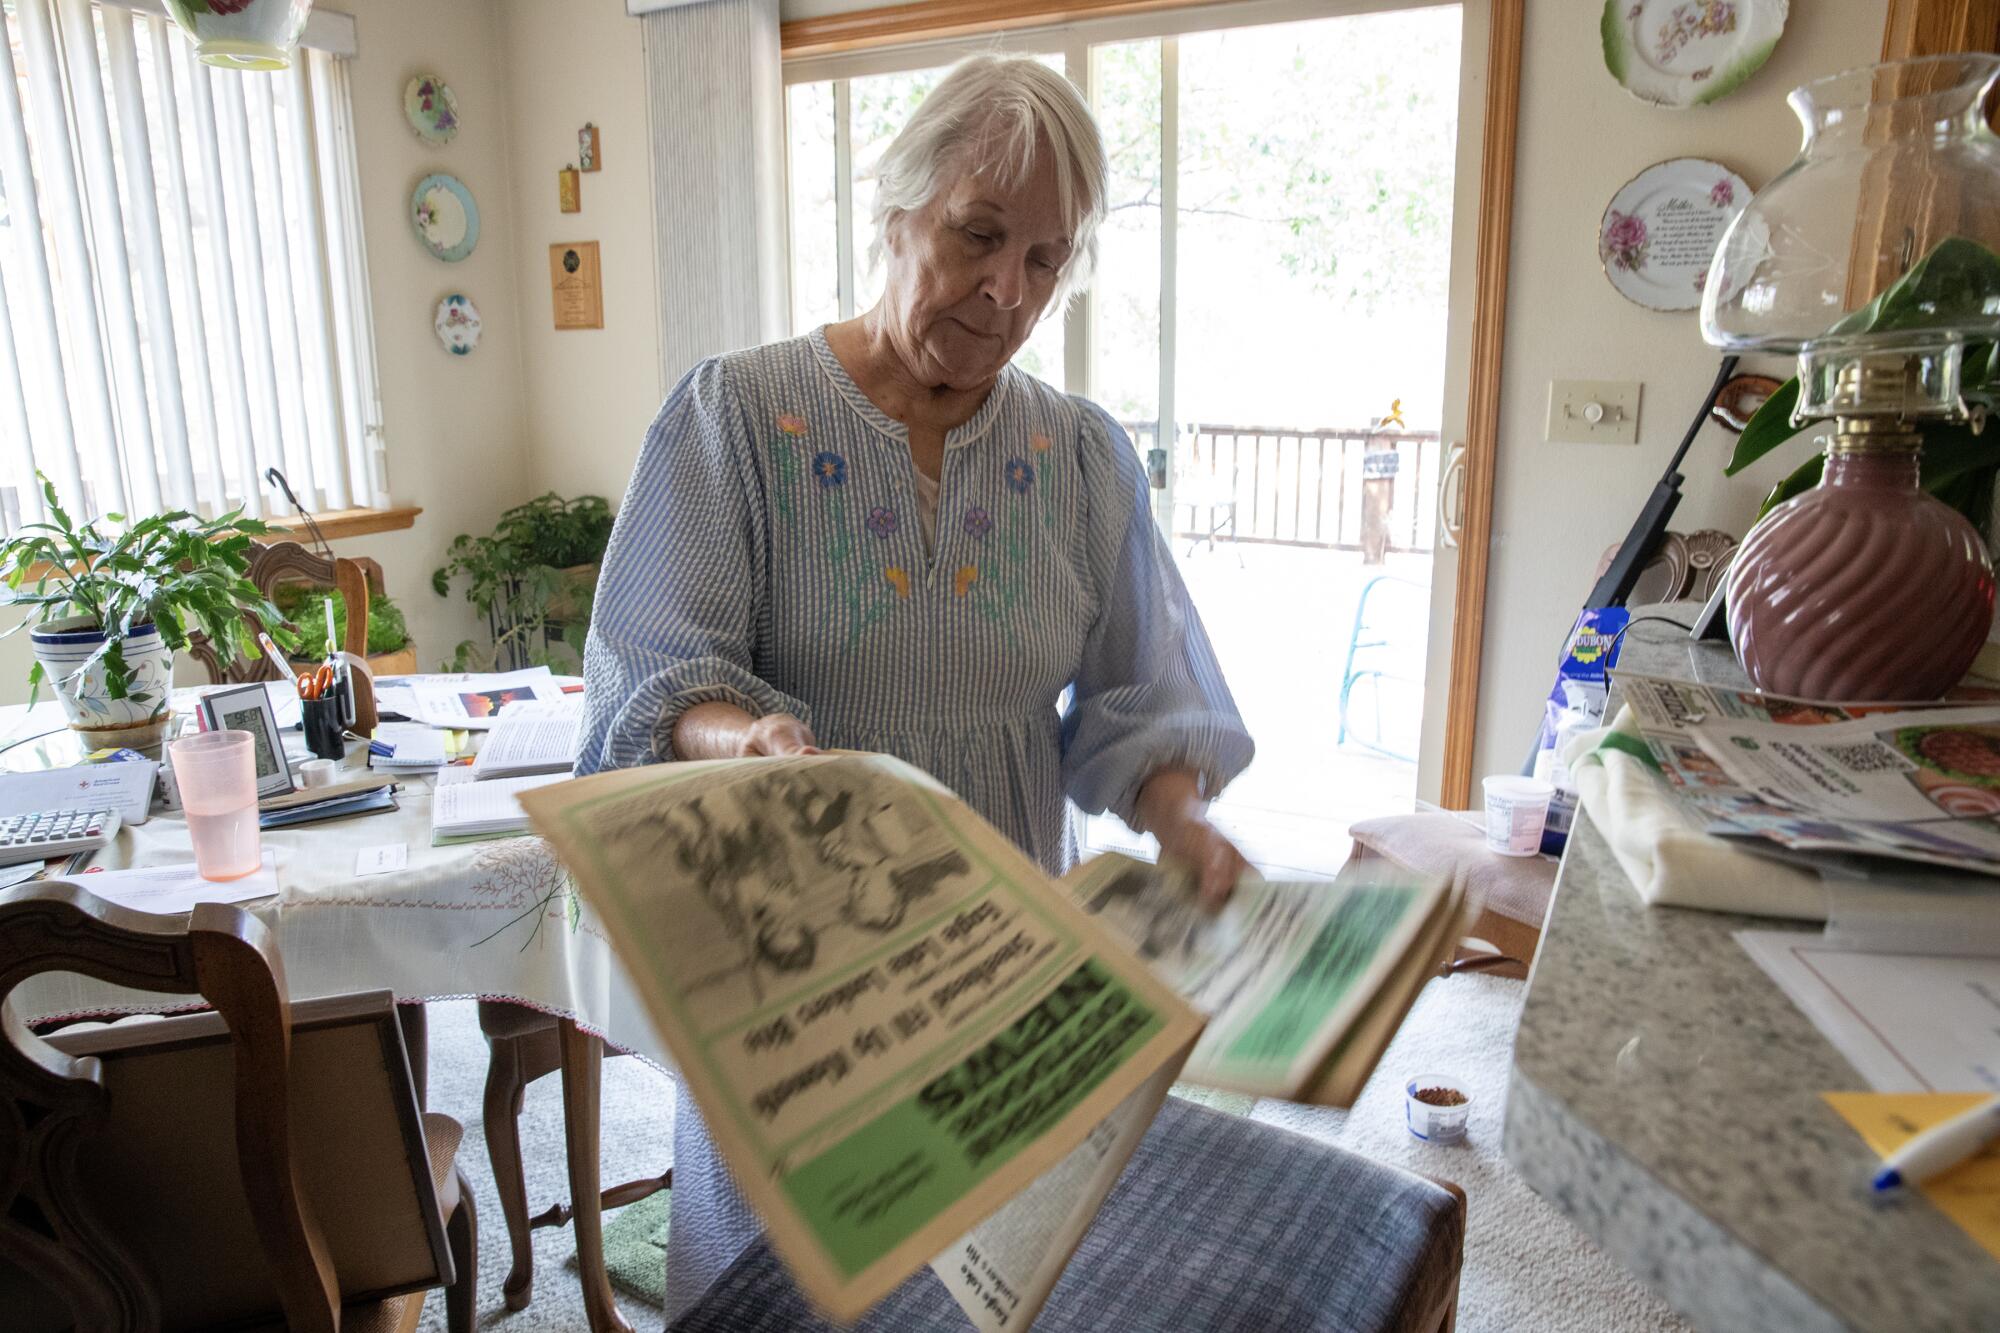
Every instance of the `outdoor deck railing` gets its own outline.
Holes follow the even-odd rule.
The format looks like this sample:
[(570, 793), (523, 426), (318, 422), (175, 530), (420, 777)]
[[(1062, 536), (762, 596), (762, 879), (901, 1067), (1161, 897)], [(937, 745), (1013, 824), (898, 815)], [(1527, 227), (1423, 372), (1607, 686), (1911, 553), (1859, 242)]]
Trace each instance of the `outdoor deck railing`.
[[(1382, 430), (1368, 427), (1311, 429), (1183, 423), (1175, 481), (1175, 532), (1184, 539), (1207, 538), (1214, 527), (1216, 540), (1356, 550), (1364, 549), (1363, 529), (1378, 521), (1386, 530), (1388, 551), (1429, 552), (1434, 545), (1440, 434), (1436, 431)], [(1157, 438), (1156, 422), (1124, 421), (1123, 425), (1143, 458)], [(1376, 488), (1370, 517), (1370, 485)]]

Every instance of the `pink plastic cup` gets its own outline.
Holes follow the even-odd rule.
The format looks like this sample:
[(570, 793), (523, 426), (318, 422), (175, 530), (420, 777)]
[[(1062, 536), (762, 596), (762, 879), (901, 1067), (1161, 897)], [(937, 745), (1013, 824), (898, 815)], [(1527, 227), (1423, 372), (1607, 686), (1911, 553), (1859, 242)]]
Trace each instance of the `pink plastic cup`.
[(262, 866), (254, 740), (246, 731), (225, 730), (202, 733), (174, 741), (170, 747), (173, 770), (190, 833), (198, 874), (213, 881), (234, 880), (255, 872)]

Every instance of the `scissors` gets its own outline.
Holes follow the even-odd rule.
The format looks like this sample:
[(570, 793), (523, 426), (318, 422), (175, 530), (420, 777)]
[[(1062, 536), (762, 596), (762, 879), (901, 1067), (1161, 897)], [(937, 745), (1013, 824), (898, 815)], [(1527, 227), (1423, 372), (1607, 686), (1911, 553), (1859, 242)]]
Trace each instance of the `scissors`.
[(314, 671), (300, 675), (297, 679), (296, 686), (301, 698), (305, 700), (316, 700), (326, 696), (333, 686), (334, 672), (331, 665), (322, 665)]

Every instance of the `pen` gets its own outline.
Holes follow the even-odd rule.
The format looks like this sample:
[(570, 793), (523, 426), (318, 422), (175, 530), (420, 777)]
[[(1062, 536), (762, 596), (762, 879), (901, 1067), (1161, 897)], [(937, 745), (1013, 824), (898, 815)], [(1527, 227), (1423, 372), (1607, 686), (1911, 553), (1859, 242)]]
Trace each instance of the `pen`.
[(278, 670), (280, 679), (289, 679), (295, 674), (268, 633), (260, 631), (257, 635), (257, 641), (270, 662)]
[(1951, 1169), (2000, 1138), (2000, 1097), (1994, 1097), (1913, 1137), (1888, 1157), (1872, 1181), (1875, 1192), (1883, 1192), (1918, 1183)]

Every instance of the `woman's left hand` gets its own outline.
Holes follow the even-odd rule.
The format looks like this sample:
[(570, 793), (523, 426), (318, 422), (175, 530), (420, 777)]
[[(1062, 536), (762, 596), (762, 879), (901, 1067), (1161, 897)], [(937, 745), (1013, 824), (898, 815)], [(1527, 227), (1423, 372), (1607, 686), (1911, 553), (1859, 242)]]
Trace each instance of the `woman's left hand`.
[(1200, 897), (1212, 912), (1226, 905), (1238, 881), (1251, 869), (1239, 850), (1207, 817), (1207, 801), (1201, 797), (1198, 776), (1186, 770), (1170, 769), (1155, 773), (1140, 790), (1137, 812), (1146, 831), (1157, 837), (1163, 857), (1171, 857), (1191, 867), (1197, 875)]

